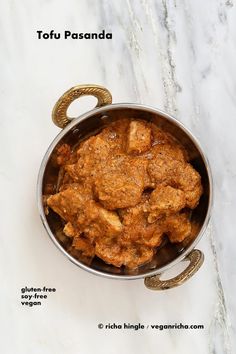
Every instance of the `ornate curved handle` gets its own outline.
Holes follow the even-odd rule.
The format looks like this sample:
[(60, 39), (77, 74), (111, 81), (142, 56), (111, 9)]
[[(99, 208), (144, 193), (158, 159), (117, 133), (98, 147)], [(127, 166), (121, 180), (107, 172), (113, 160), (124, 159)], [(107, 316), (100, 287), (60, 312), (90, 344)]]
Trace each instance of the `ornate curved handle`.
[(186, 269), (181, 273), (177, 276), (171, 279), (165, 280), (160, 280), (161, 274), (155, 275), (150, 277), (146, 277), (144, 281), (145, 286), (149, 289), (154, 290), (164, 290), (172, 288), (178, 286), (182, 284), (195, 274), (199, 269), (203, 263), (204, 259), (204, 254), (199, 250), (196, 249), (192, 251), (191, 250), (190, 254), (185, 257), (185, 259), (189, 260), (190, 262)]
[(86, 95), (90, 95), (95, 96), (98, 100), (96, 107), (107, 105), (112, 103), (112, 96), (110, 92), (104, 87), (98, 85), (88, 84), (83, 84), (85, 85), (80, 85), (73, 87), (64, 93), (59, 99), (55, 105), (52, 112), (52, 119), (56, 126), (63, 128), (74, 118), (69, 118), (67, 115), (67, 110), (70, 104), (76, 99), (82, 96)]

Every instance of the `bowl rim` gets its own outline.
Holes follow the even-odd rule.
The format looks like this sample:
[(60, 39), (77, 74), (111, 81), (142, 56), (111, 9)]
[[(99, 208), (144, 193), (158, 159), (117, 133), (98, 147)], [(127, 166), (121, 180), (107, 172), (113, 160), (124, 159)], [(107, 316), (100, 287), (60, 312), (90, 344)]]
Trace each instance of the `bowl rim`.
[[(69, 124), (63, 129), (59, 133), (53, 140), (46, 151), (40, 166), (37, 182), (37, 204), (41, 220), (47, 233), (52, 241), (56, 246), (72, 263), (93, 274), (111, 279), (130, 280), (140, 279), (160, 274), (171, 268), (186, 258), (186, 257), (195, 247), (202, 237), (209, 223), (213, 201), (213, 181), (212, 174), (209, 162), (197, 138), (177, 119), (168, 113), (160, 109), (147, 105), (135, 103), (114, 103), (100, 107), (96, 107), (82, 114), (78, 118), (73, 118)], [(190, 246), (176, 258), (169, 263), (157, 269), (151, 270), (145, 273), (137, 275), (119, 275), (107, 273), (94, 269), (89, 266), (84, 264), (69, 254), (63, 247), (52, 232), (47, 221), (43, 206), (42, 197), (43, 178), (48, 159), (56, 146), (66, 133), (70, 131), (74, 126), (92, 116), (95, 114), (106, 112), (110, 110), (115, 110), (121, 108), (141, 110), (159, 115), (178, 126), (187, 134), (198, 150), (204, 162), (209, 180), (209, 199), (207, 211), (204, 222), (197, 236)]]

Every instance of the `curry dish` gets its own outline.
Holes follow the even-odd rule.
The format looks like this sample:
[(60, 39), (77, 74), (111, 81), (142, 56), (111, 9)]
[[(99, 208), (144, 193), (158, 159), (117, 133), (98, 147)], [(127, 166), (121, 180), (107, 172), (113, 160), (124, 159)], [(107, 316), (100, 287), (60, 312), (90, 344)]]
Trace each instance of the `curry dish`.
[(46, 213), (53, 212), (59, 215), (63, 223), (63, 233), (70, 242), (69, 252), (73, 255), (78, 253), (84, 262), (91, 263), (94, 257), (98, 257), (108, 264), (118, 267), (124, 266), (129, 269), (133, 269), (150, 262), (165, 238), (172, 243), (179, 243), (191, 236), (191, 210), (197, 206), (202, 192), (201, 177), (188, 161), (188, 153), (180, 143), (170, 134), (164, 131), (152, 123), (140, 120), (120, 119), (111, 123), (100, 132), (86, 139), (76, 146), (71, 148), (67, 143), (62, 145), (56, 150), (55, 162), (59, 168), (58, 185), (56, 190), (50, 190), (50, 185), (44, 196)]

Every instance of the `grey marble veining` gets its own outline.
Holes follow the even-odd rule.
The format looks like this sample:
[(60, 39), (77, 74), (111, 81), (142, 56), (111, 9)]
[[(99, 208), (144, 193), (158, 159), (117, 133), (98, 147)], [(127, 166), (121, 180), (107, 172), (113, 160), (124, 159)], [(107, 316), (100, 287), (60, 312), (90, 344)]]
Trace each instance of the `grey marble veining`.
[[(236, 307), (235, 303), (236, 287), (236, 251), (234, 231), (236, 183), (236, 144), (235, 140), (236, 90), (236, 3), (229, 0), (189, 1), (165, 0), (100, 0), (40, 1), (36, 3), (26, 0), (22, 2), (10, 1), (0, 3), (0, 40), (1, 110), (0, 129), (1, 153), (0, 157), (1, 201), (1, 291), (1, 344), (5, 354), (18, 353), (94, 353), (156, 353), (158, 348), (162, 354), (176, 353), (233, 354), (236, 349)], [(97, 83), (105, 86), (113, 93), (113, 102), (138, 102), (158, 107), (172, 114), (188, 127), (199, 140), (209, 159), (214, 177), (214, 205), (210, 226), (198, 246), (205, 254), (204, 265), (194, 277), (181, 287), (161, 293), (151, 292), (144, 288), (142, 281), (111, 281), (88, 274), (68, 262), (49, 241), (39, 219), (35, 197), (35, 187), (39, 165), (47, 147), (59, 131), (50, 120), (51, 109), (60, 95), (70, 87), (80, 83)], [(96, 328), (99, 322), (161, 323), (165, 324), (179, 322), (194, 324), (204, 324), (205, 330), (187, 331), (103, 331)], [(105, 29), (113, 32), (113, 39), (104, 41), (80, 40), (37, 40), (36, 33), (38, 29), (60, 31), (91, 32)], [(40, 308), (22, 308), (20, 304), (20, 287), (27, 286), (52, 286), (57, 288), (56, 295)], [(90, 103), (75, 107), (75, 114), (80, 114), (80, 106), (88, 110)]]

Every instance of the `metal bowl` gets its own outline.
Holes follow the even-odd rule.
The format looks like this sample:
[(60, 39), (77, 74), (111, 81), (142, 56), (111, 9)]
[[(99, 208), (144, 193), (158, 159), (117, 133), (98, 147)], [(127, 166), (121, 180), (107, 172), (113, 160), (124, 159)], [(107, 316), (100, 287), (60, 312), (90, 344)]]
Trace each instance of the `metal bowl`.
[[(161, 290), (170, 288), (181, 284), (193, 275), (202, 265), (204, 258), (203, 253), (195, 248), (206, 228), (209, 220), (212, 203), (212, 177), (208, 161), (196, 138), (180, 122), (170, 115), (156, 108), (140, 104), (126, 103), (111, 104), (111, 93), (103, 87), (95, 85), (80, 85), (69, 90), (59, 99), (54, 108), (52, 116), (54, 123), (63, 129), (50, 145), (42, 161), (38, 177), (37, 190), (38, 207), (43, 224), (48, 234), (54, 243), (66, 257), (79, 267), (94, 274), (113, 279), (134, 279), (145, 278), (145, 285), (149, 288), (155, 290)], [(172, 244), (168, 242), (162, 244), (151, 262), (131, 272), (122, 267), (119, 269), (102, 261), (96, 257), (89, 266), (67, 252), (66, 247), (66, 236), (63, 240), (61, 219), (53, 212), (45, 215), (43, 200), (45, 185), (49, 183), (56, 184), (58, 177), (58, 170), (53, 163), (53, 154), (58, 145), (65, 143), (73, 146), (87, 137), (96, 133), (112, 121), (121, 117), (142, 119), (153, 123), (169, 132), (179, 140), (188, 150), (190, 157), (190, 162), (201, 175), (204, 192), (196, 209), (193, 210), (191, 218), (193, 232), (191, 237), (179, 244)], [(84, 95), (92, 95), (98, 98), (98, 105), (92, 110), (74, 119), (68, 118), (66, 113), (69, 106), (73, 100)], [(174, 265), (186, 259), (190, 261), (186, 269), (174, 278), (166, 280), (160, 280), (161, 274)]]

